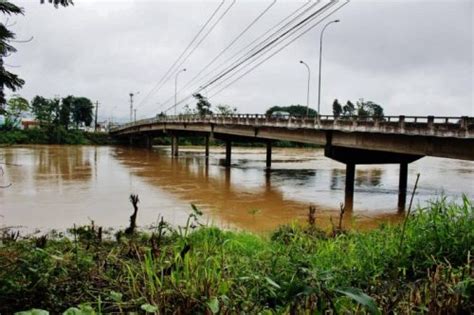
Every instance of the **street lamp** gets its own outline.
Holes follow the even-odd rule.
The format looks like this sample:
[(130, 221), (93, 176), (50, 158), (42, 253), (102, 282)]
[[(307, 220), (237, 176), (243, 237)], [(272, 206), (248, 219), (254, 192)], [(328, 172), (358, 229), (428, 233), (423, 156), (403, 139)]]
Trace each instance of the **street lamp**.
[(175, 99), (174, 114), (176, 117), (177, 105), (177, 84), (178, 76), (181, 72), (185, 72), (186, 70), (186, 68), (183, 68), (183, 69), (177, 72), (175, 76)]
[(319, 119), (320, 113), (320, 109), (321, 89), (321, 79), (322, 59), (322, 52), (323, 36), (325, 29), (331, 24), (340, 22), (340, 20), (336, 19), (338, 20), (334, 20), (327, 23), (323, 28), (320, 35), (320, 46), (319, 65), (319, 77), (318, 96), (318, 106), (317, 113)]
[(308, 117), (309, 113), (309, 106), (310, 88), (310, 81), (311, 73), (310, 68), (307, 63), (303, 62), (305, 61), (300, 60), (299, 62), (305, 66), (307, 68), (308, 72), (308, 76), (307, 91), (307, 104), (306, 117)]
[(138, 95), (140, 92), (138, 91), (134, 93), (129, 93), (130, 99), (130, 122), (134, 121), (133, 120), (133, 97), (134, 95)]

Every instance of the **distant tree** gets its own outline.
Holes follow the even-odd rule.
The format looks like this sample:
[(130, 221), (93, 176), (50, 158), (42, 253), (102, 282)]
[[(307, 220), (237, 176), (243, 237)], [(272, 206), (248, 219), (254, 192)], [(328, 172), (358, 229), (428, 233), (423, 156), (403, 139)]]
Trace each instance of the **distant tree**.
[(231, 115), (236, 113), (237, 112), (237, 108), (231, 108), (231, 106), (224, 104), (219, 104), (221, 105), (217, 105), (216, 110), (217, 110), (217, 114), (224, 115)]
[(35, 96), (31, 103), (31, 107), (32, 111), (36, 118), (40, 123), (41, 126), (49, 126), (53, 124), (55, 120), (56, 109), (55, 108), (57, 104), (52, 100), (39, 96)]
[(346, 105), (343, 106), (343, 116), (347, 117), (350, 116), (355, 116), (356, 112), (356, 110), (354, 104), (350, 101), (348, 100), (346, 104)]
[[(289, 106), (273, 106), (269, 108), (266, 112), (266, 115), (270, 115), (274, 112), (280, 111), (284, 112), (288, 112), (290, 115), (295, 116), (302, 116), (300, 117), (306, 116), (307, 107), (302, 105), (291, 105)], [(308, 113), (308, 117), (316, 117), (317, 113), (318, 112), (313, 109), (309, 108)]]
[(73, 96), (68, 96), (64, 98), (63, 97), (59, 115), (59, 119), (60, 123), (66, 130), (69, 129), (69, 124), (70, 126), (71, 120), (72, 108), (74, 107), (74, 103), (75, 97)]
[(186, 115), (192, 115), (196, 114), (196, 110), (191, 108), (189, 105), (190, 104), (186, 104), (183, 108), (183, 114)]
[(93, 118), (93, 109), (94, 107), (90, 99), (83, 97), (74, 97), (72, 103), (73, 105), (71, 109), (72, 116), (72, 120), (76, 125), (76, 129), (83, 122), (85, 126), (90, 126), (92, 122)]
[(371, 101), (365, 101), (362, 97), (357, 103), (357, 115), (360, 117), (384, 118), (384, 112), (382, 106), (379, 105)]
[(211, 104), (207, 99), (206, 97), (199, 93), (193, 94), (193, 96), (197, 101), (196, 106), (196, 107), (198, 114), (202, 116), (212, 114), (211, 108)]
[(337, 117), (341, 116), (343, 110), (341, 105), (336, 98), (333, 103), (333, 114), (336, 118)]
[(18, 95), (15, 95), (8, 100), (7, 105), (7, 116), (11, 117), (16, 120), (20, 118), (22, 115), (30, 110), (30, 106), (28, 100)]

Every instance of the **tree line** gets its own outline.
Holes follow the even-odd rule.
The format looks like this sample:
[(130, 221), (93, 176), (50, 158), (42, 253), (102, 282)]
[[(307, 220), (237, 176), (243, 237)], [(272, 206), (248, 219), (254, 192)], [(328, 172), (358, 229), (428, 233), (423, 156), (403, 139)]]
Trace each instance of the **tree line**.
[(30, 103), (24, 98), (20, 96), (14, 96), (7, 101), (7, 105), (4, 111), (5, 118), (4, 129), (11, 129), (18, 125), (22, 116), (29, 113), (33, 115), (39, 123), (40, 127), (48, 129), (55, 128), (61, 128), (68, 130), (72, 127), (77, 129), (81, 126), (90, 126), (94, 118), (93, 113), (94, 106), (90, 99), (83, 97), (77, 97), (71, 95), (64, 98), (55, 98), (51, 99), (40, 96), (35, 96)]
[(362, 98), (357, 101), (355, 105), (349, 100), (342, 106), (337, 99), (335, 99), (332, 106), (333, 114), (336, 117), (341, 117), (346, 118), (355, 116), (363, 118), (377, 118), (379, 119), (384, 117), (384, 110), (382, 106), (371, 101), (366, 101)]

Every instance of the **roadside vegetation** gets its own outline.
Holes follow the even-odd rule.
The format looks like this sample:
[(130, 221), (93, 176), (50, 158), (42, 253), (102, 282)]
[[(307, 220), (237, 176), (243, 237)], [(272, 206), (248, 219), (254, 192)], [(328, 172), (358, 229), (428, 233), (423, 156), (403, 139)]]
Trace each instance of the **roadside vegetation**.
[(466, 197), (458, 205), (441, 199), (407, 217), (404, 225), (385, 225), (368, 232), (345, 231), (341, 224), (336, 222), (331, 232), (317, 229), (318, 214), (315, 208), (310, 208), (306, 226), (289, 225), (281, 227), (268, 236), (259, 236), (243, 232), (224, 231), (215, 227), (202, 226), (199, 222), (200, 212), (195, 206), (185, 227), (173, 228), (161, 219), (150, 231), (137, 231), (135, 221), (138, 214), (138, 196), (130, 196), (134, 208), (129, 227), (113, 236), (94, 224), (72, 228), (67, 235), (56, 233), (45, 236), (31, 236), (23, 238), (11, 230), (4, 230), (0, 251), (0, 313), (8, 314), (23, 310), (40, 309), (54, 313), (79, 314), (140, 312), (167, 314), (234, 314), (238, 313), (257, 314), (369, 313), (373, 314), (390, 313), (469, 314), (474, 312), (474, 274), (472, 260), (474, 241), (474, 213), (472, 203)]

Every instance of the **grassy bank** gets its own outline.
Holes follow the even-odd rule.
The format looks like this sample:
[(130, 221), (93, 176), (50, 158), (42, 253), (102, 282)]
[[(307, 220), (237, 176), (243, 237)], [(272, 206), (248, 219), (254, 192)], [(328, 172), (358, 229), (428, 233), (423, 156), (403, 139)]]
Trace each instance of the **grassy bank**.
[(113, 144), (116, 142), (106, 133), (94, 133), (77, 130), (66, 130), (62, 128), (57, 128), (53, 130), (42, 129), (36, 128), (38, 129), (14, 130), (0, 130), (0, 144), (6, 145), (19, 144), (93, 144), (100, 145)]
[(474, 239), (474, 208), (466, 197), (462, 203), (454, 204), (440, 200), (408, 217), (403, 226), (382, 226), (370, 232), (346, 232), (335, 226), (332, 232), (326, 233), (317, 229), (317, 212), (309, 215), (308, 226), (283, 226), (267, 237), (200, 226), (198, 209), (194, 209), (186, 226), (174, 229), (162, 221), (150, 233), (136, 232), (133, 224), (126, 230), (108, 238), (101, 229), (93, 225), (72, 229), (69, 237), (58, 236), (19, 238), (13, 232), (5, 232), (0, 247), (0, 313), (8, 314), (16, 311), (37, 308), (59, 313), (71, 307), (77, 308), (75, 314), (84, 314), (133, 311), (168, 314), (237, 314), (312, 314), (326, 311), (337, 313), (464, 313), (474, 313), (474, 273), (472, 262)]

